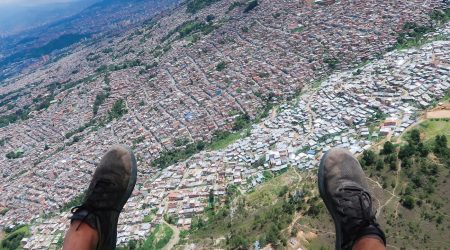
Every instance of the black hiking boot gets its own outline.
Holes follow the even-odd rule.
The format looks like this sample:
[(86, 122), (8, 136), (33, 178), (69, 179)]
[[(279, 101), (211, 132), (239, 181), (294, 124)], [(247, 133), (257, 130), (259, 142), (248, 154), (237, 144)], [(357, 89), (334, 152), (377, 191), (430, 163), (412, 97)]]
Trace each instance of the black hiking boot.
[(121, 146), (113, 146), (103, 157), (99, 165), (96, 169), (82, 204), (72, 209), (73, 214), (70, 218), (72, 222), (76, 220), (80, 220), (88, 224), (93, 228), (97, 230), (99, 241), (96, 249), (115, 249), (117, 237), (117, 226), (119, 215), (132, 192), (136, 183), (137, 173), (137, 167), (135, 158), (131, 150)]
[(337, 148), (328, 151), (322, 158), (320, 163), (318, 175), (319, 191), (322, 198), (335, 223), (336, 237), (336, 249), (351, 249), (356, 240), (367, 235), (376, 235), (386, 244), (386, 238), (376, 221), (375, 214), (372, 207), (372, 200), (366, 180), (365, 175), (357, 159), (346, 150)]

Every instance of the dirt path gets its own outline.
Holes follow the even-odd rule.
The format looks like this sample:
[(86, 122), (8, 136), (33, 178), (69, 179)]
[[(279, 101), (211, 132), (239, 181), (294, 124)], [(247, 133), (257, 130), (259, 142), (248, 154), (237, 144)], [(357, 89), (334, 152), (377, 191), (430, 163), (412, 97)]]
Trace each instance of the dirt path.
[(162, 221), (162, 222), (173, 230), (173, 234), (169, 242), (164, 246), (163, 250), (169, 250), (173, 249), (175, 245), (179, 242), (180, 238), (180, 230), (176, 227), (170, 224), (163, 220)]
[(401, 161), (399, 160), (397, 164), (396, 178), (395, 185), (394, 189), (393, 189), (391, 197), (382, 205), (378, 208), (376, 215), (376, 218), (378, 218), (380, 214), (384, 207), (385, 207), (392, 201), (394, 197), (399, 197), (396, 195), (396, 191), (399, 185), (400, 174), (401, 170)]

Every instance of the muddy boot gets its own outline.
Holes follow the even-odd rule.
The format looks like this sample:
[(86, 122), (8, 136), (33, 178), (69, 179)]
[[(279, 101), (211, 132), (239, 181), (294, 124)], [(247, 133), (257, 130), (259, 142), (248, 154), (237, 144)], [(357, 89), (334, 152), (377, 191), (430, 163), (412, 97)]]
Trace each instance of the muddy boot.
[(323, 156), (319, 166), (318, 179), (320, 194), (335, 223), (336, 237), (336, 249), (351, 249), (356, 240), (368, 235), (378, 236), (386, 246), (386, 237), (376, 221), (375, 214), (372, 207), (372, 200), (366, 180), (365, 175), (358, 161), (351, 153), (346, 150), (336, 148), (329, 151)]
[(97, 249), (115, 249), (117, 237), (117, 227), (119, 215), (132, 192), (136, 183), (137, 173), (137, 167), (135, 158), (130, 149), (120, 146), (113, 146), (103, 157), (93, 176), (82, 205), (72, 208), (73, 215), (70, 217), (71, 221), (79, 220), (85, 222), (93, 228), (97, 230), (99, 239)]

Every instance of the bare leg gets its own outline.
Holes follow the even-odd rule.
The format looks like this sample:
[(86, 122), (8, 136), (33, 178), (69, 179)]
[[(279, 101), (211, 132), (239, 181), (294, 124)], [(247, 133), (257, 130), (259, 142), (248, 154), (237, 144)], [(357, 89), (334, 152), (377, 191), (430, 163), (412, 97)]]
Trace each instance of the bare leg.
[(98, 241), (98, 234), (96, 230), (92, 228), (87, 224), (77, 220), (71, 223), (70, 227), (65, 236), (63, 247), (63, 250), (87, 250), (96, 249)]
[(375, 235), (366, 235), (368, 236), (364, 236), (356, 241), (352, 248), (354, 250), (385, 250), (386, 248), (382, 239), (379, 237)]

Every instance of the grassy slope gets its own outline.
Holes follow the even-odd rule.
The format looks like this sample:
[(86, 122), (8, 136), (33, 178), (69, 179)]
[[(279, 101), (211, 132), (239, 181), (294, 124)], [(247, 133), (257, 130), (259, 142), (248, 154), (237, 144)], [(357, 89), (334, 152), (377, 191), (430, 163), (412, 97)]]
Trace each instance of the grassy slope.
[[(289, 244), (290, 237), (300, 235), (301, 228), (298, 223), (292, 222), (301, 220), (302, 216), (309, 213), (312, 206), (321, 210), (322, 206), (319, 202), (317, 196), (317, 191), (315, 188), (315, 173), (311, 172), (306, 172), (300, 173), (293, 169), (289, 169), (288, 171), (268, 180), (262, 185), (259, 186), (251, 192), (231, 198), (230, 204), (215, 208), (214, 213), (208, 211), (206, 216), (202, 219), (208, 219), (204, 226), (184, 232), (185, 239), (180, 242), (185, 246), (192, 243), (196, 244), (196, 249), (206, 249), (213, 245), (217, 248), (234, 248), (246, 246), (252, 246), (257, 239), (263, 245), (264, 242), (270, 242), (271, 237), (277, 235), (274, 246), (277, 248), (286, 248)], [(293, 213), (286, 212), (289, 202), (292, 198), (296, 200), (295, 206), (292, 205)]]
[(162, 249), (169, 242), (172, 237), (174, 232), (171, 228), (164, 224), (161, 224), (156, 226), (146, 240), (142, 242), (130, 241), (128, 245), (117, 247), (118, 250), (155, 250)]
[(425, 142), (431, 140), (429, 139), (434, 139), (436, 135), (444, 135), (446, 136), (448, 141), (450, 141), (450, 120), (448, 119), (433, 119), (431, 120), (427, 120), (419, 124), (418, 128), (421, 132), (424, 137)]
[(165, 224), (161, 224), (156, 227), (155, 230), (148, 238), (144, 243), (144, 245), (140, 248), (143, 249), (147, 250), (156, 249), (162, 249), (169, 241), (173, 234), (173, 230)]

